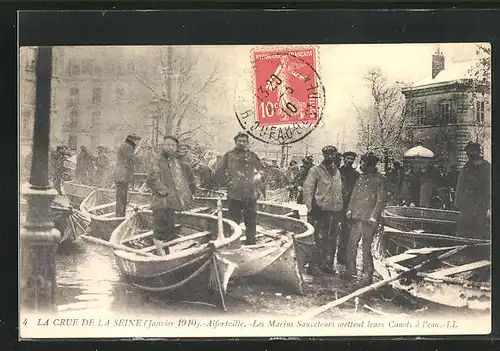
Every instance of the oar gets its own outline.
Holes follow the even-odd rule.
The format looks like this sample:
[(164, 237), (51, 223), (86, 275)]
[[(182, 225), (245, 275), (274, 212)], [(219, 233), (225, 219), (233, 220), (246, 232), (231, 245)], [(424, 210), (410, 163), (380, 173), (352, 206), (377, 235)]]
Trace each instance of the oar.
[(80, 238), (90, 242), (104, 246), (117, 250), (121, 250), (136, 254), (141, 256), (145, 256), (150, 257), (155, 255), (152, 255), (154, 254), (141, 252), (135, 249), (130, 248), (124, 245), (117, 245), (105, 240), (86, 235), (81, 235)]
[(224, 240), (225, 238), (223, 230), (223, 212), (222, 203), (221, 199), (217, 199), (217, 205), (218, 233), (218, 239), (220, 240)]
[(418, 271), (428, 264), (437, 260), (442, 260), (455, 254), (459, 251), (469, 246), (470, 245), (464, 245), (456, 248), (452, 250), (446, 252), (436, 257), (427, 260), (422, 263), (411, 268), (394, 276), (359, 289), (339, 299), (317, 308), (305, 314), (300, 317), (301, 320), (309, 319), (318, 315), (351, 299), (362, 295), (366, 293), (377, 289)]

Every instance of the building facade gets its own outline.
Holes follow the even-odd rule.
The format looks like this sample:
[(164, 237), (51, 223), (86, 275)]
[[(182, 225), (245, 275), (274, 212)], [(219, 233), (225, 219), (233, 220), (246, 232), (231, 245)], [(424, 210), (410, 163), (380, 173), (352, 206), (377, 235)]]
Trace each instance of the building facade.
[(432, 74), (413, 86), (402, 91), (405, 96), (409, 113), (405, 130), (405, 139), (411, 144), (421, 143), (435, 153), (437, 163), (446, 167), (452, 165), (463, 166), (467, 159), (464, 147), (470, 141), (476, 141), (482, 144), (484, 157), (491, 161), (491, 113), (490, 94), (475, 92), (471, 72), (476, 62), (474, 61), (446, 64), (444, 55), (438, 51), (432, 57)]

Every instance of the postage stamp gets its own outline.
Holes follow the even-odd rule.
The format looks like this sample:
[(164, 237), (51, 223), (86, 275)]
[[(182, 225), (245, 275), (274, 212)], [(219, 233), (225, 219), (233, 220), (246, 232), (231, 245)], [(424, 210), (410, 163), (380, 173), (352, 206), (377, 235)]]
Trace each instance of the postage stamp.
[(285, 145), (294, 143), (303, 139), (313, 131), (321, 120), (326, 101), (325, 89), (317, 70), (317, 47), (289, 47), (275, 50), (254, 50), (251, 55), (251, 65), (253, 72), (253, 97), (247, 104), (254, 102), (253, 109), (243, 109), (241, 103), (235, 106), (236, 117), (242, 128), (257, 140), (272, 144)]

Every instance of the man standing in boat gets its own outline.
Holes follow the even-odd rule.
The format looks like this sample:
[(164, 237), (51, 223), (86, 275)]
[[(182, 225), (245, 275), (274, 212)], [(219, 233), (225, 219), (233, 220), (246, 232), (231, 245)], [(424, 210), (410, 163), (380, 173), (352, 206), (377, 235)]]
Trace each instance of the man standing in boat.
[(135, 154), (134, 152), (137, 144), (141, 138), (134, 134), (127, 136), (123, 144), (119, 148), (117, 152), (117, 156), (114, 174), (114, 178), (116, 193), (116, 216), (121, 218), (125, 216), (128, 193), (128, 188), (133, 179), (135, 167)]
[(261, 188), (263, 167), (259, 158), (256, 154), (249, 149), (249, 138), (248, 134), (242, 133), (238, 133), (234, 139), (236, 147), (224, 155), (220, 163), (214, 173), (214, 177), (217, 182), (223, 179), (226, 172), (228, 177), (228, 190), (227, 194), (229, 213), (229, 217), (239, 224), (243, 217), (246, 228), (245, 233), (247, 245), (252, 245), (256, 243), (256, 233), (257, 201), (259, 189)]
[(172, 136), (165, 136), (162, 147), (162, 151), (157, 157), (148, 176), (147, 183), (152, 190), (151, 208), (153, 213), (153, 239), (158, 255), (164, 255), (169, 253), (168, 247), (164, 249), (164, 242), (175, 239), (175, 211), (185, 210), (190, 202), (192, 201), (192, 197), (196, 190), (196, 183), (194, 174), (190, 166), (186, 163), (179, 160), (177, 154), (179, 143), (178, 139)]
[(314, 235), (315, 249), (309, 271), (314, 275), (321, 275), (324, 273), (333, 273), (334, 269), (334, 260), (336, 251), (338, 231), (338, 226), (342, 218), (342, 195), (341, 174), (335, 164), (337, 153), (337, 149), (333, 146), (325, 146), (322, 150), (324, 160), (318, 165), (311, 168), (304, 184), (303, 189), (304, 202), (308, 209), (309, 214), (315, 224), (316, 228)]
[(460, 172), (457, 185), (455, 203), (456, 208), (460, 211), (460, 216), (457, 227), (458, 235), (464, 237), (468, 237), (484, 239), (490, 239), (489, 230), (490, 204), (490, 193), (491, 189), (490, 178), (490, 171), (491, 167), (489, 162), (483, 159), (481, 155), (481, 147), (479, 143), (473, 142), (469, 142), (465, 148), (468, 158), (468, 160)]
[(339, 169), (341, 174), (342, 186), (343, 212), (344, 217), (341, 224), (341, 230), (339, 238), (337, 258), (338, 263), (345, 266), (346, 262), (346, 252), (350, 229), (349, 222), (345, 216), (346, 214), (353, 189), (359, 176), (358, 171), (353, 166), (357, 154), (351, 151), (343, 153), (344, 165)]
[(378, 226), (379, 221), (387, 200), (386, 179), (377, 169), (377, 164), (380, 159), (370, 152), (362, 156), (360, 166), (362, 173), (359, 177), (354, 187), (348, 207), (347, 218), (352, 220), (348, 243), (347, 254), (347, 265), (344, 277), (350, 281), (356, 274), (356, 259), (358, 248), (358, 243), (362, 237), (363, 269), (364, 276), (362, 282), (366, 284), (371, 284), (373, 279), (373, 259), (371, 249), (373, 238)]

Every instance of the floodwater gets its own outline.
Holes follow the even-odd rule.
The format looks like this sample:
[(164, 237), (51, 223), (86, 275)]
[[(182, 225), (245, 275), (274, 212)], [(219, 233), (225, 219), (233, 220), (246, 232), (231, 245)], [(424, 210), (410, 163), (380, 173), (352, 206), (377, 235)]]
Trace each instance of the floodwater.
[[(57, 285), (56, 300), (59, 311), (69, 312), (83, 310), (107, 311), (123, 315), (168, 314), (179, 312), (186, 314), (221, 315), (221, 308), (201, 301), (173, 301), (144, 292), (127, 283), (120, 273), (110, 248), (82, 241), (78, 241), (71, 246), (59, 251), (56, 258), (57, 274)], [(263, 315), (298, 316), (355, 290), (334, 275), (316, 278), (304, 274), (305, 294), (301, 296), (289, 293), (278, 286), (274, 286), (253, 280), (230, 281), (226, 301), (228, 315), (265, 316)], [(365, 313), (377, 315), (384, 314), (403, 316), (423, 315), (439, 313), (436, 307), (414, 301), (404, 296), (390, 292), (375, 292), (369, 296), (351, 300), (339, 307), (324, 313), (322, 317), (344, 316), (359, 313)]]

